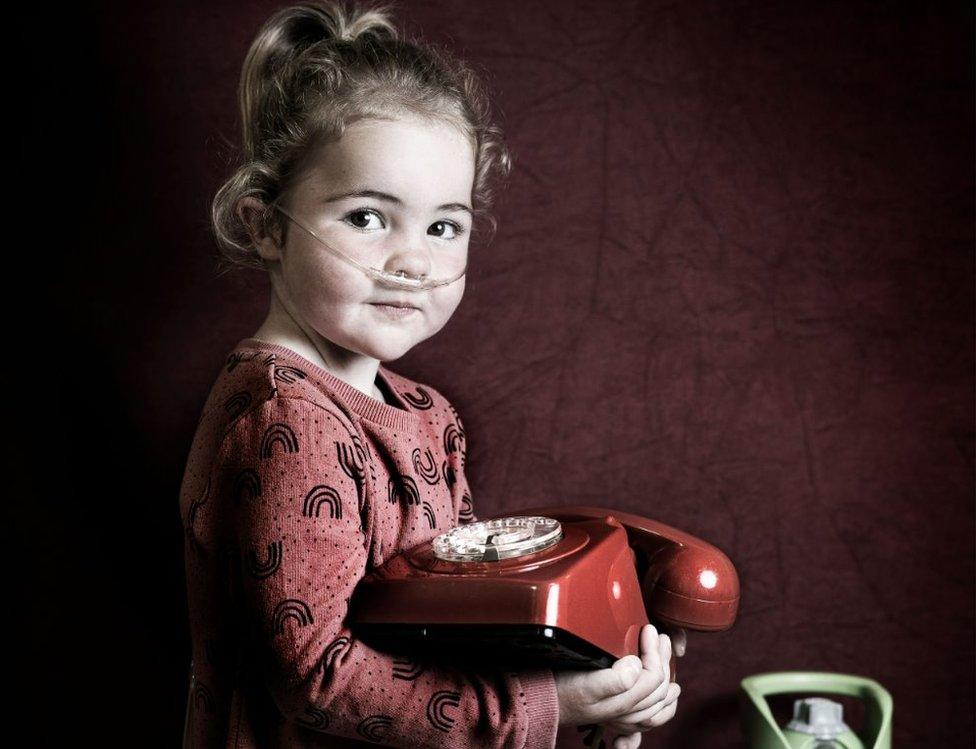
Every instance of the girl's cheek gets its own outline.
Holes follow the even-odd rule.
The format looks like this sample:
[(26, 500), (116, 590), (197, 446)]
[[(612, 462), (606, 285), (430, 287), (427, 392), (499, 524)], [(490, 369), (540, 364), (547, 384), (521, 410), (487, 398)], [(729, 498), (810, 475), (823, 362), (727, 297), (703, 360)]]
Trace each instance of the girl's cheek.
[(341, 270), (332, 265), (327, 264), (317, 258), (298, 269), (302, 282), (307, 288), (308, 293), (318, 297), (327, 296), (332, 297), (349, 295), (350, 282)]
[(449, 315), (453, 313), (460, 303), (463, 293), (463, 286), (457, 289), (453, 289), (448, 293), (436, 298), (435, 307), (440, 314), (445, 315)]

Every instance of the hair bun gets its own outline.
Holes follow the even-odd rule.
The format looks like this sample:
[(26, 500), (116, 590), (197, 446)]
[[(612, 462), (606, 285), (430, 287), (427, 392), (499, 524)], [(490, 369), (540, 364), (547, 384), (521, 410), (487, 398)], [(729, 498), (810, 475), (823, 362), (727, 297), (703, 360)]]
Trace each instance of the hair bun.
[(398, 34), (388, 6), (365, 7), (358, 3), (346, 4), (332, 0), (324, 2), (298, 4), (286, 9), (281, 27), (294, 47), (304, 48), (329, 40), (352, 43), (363, 37), (396, 39)]

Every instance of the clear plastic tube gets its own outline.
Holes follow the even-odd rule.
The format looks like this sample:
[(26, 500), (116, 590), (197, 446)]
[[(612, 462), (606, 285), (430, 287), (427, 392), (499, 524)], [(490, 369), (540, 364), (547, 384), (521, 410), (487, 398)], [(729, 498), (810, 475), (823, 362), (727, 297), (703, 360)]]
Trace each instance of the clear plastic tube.
[(360, 270), (369, 277), (387, 287), (410, 290), (426, 290), (453, 283), (466, 274), (467, 262), (458, 274), (451, 278), (445, 279), (432, 279), (425, 276), (413, 277), (407, 276), (401, 271), (391, 273), (382, 269), (364, 265), (328, 243), (293, 217), (276, 203), (272, 203), (272, 207), (279, 211), (299, 227), (315, 239), (334, 255)]

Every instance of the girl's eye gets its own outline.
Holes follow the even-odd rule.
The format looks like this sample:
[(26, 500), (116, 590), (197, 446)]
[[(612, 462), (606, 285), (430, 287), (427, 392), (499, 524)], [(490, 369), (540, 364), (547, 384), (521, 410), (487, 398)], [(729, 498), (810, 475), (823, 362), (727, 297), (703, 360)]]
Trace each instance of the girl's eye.
[[(380, 218), (378, 214), (371, 210), (363, 208), (364, 209), (357, 209), (351, 212), (344, 217), (343, 220), (355, 227), (362, 230), (380, 228), (382, 227), (370, 226), (369, 223), (369, 216)], [(363, 220), (359, 218), (353, 221), (346, 221), (351, 217), (363, 217), (363, 216), (367, 217), (365, 224), (358, 223)]]
[[(362, 231), (370, 231), (385, 227), (381, 217), (376, 211), (368, 208), (359, 208), (347, 214), (342, 220), (353, 227)], [(466, 232), (464, 227), (452, 221), (436, 221), (429, 227), (435, 229), (433, 235), (439, 238), (452, 240), (457, 239)], [(370, 225), (370, 217), (379, 220), (379, 225)]]
[(447, 227), (454, 233), (447, 236), (442, 235), (444, 234), (437, 234), (438, 238), (457, 239), (465, 232), (464, 228), (454, 222), (446, 221), (438, 221), (430, 226), (433, 227), (442, 227), (440, 228)]

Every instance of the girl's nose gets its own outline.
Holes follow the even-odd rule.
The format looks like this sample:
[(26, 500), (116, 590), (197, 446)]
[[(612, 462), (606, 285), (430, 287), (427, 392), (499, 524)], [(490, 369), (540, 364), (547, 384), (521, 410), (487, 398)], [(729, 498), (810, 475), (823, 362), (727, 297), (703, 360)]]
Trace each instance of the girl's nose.
[(402, 273), (413, 278), (431, 275), (432, 270), (430, 252), (423, 240), (413, 239), (407, 239), (389, 254), (383, 269), (390, 273)]

